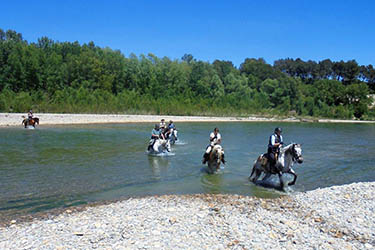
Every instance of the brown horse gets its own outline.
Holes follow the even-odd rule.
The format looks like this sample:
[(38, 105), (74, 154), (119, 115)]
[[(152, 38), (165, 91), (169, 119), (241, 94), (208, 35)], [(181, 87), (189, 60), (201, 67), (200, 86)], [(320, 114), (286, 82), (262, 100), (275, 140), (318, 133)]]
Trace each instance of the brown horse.
[(29, 126), (31, 126), (35, 128), (36, 123), (37, 124), (39, 125), (39, 118), (36, 117), (28, 119), (29, 118), (25, 118), (23, 115), (24, 119), (22, 122), (22, 123), (26, 129)]
[(208, 162), (208, 167), (210, 172), (213, 173), (217, 171), (220, 167), (221, 162), (225, 165), (224, 152), (223, 148), (219, 145), (215, 145), (212, 149), (209, 155)]

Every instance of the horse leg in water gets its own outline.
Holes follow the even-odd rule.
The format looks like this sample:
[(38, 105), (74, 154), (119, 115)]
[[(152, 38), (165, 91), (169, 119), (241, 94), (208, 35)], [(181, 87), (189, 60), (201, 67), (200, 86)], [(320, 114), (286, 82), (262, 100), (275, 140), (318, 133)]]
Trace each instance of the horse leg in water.
[(291, 169), (287, 172), (293, 175), (294, 177), (293, 181), (287, 184), (289, 185), (290, 185), (290, 186), (295, 184), (297, 177), (297, 176), (294, 171), (295, 170)]
[(278, 173), (280, 184), (280, 189), (283, 190), (284, 188), (284, 184), (282, 178), (282, 173), (280, 172)]
[(271, 173), (266, 173), (264, 177), (263, 176), (262, 181), (264, 181), (268, 179), (271, 175)]
[[(257, 164), (254, 164), (253, 169), (250, 176), (249, 175), (249, 180), (255, 183), (258, 179), (260, 176), (262, 172), (257, 168)], [(255, 177), (252, 178), (252, 177), (254, 174), (255, 172)]]

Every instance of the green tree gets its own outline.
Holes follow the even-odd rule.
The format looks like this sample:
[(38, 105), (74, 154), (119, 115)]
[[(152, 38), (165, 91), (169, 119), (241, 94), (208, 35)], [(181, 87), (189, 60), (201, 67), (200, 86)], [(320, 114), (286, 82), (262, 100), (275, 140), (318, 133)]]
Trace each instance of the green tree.
[(240, 65), (240, 72), (245, 74), (248, 75), (252, 75), (256, 77), (262, 81), (266, 80), (267, 78), (271, 79), (275, 79), (282, 76), (281, 72), (275, 69), (270, 65), (265, 62), (262, 58), (257, 59), (251, 58), (252, 59), (246, 58), (244, 62)]

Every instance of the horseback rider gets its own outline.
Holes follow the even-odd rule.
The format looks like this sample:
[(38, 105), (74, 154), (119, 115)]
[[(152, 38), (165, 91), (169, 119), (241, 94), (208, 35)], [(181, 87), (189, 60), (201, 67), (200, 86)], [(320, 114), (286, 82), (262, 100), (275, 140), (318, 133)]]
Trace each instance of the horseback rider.
[(161, 119), (160, 126), (159, 124), (160, 128), (161, 129), (165, 129), (166, 127), (165, 119)]
[(221, 134), (219, 133), (219, 129), (216, 127), (212, 133), (211, 131), (210, 138), (210, 143), (207, 147), (205, 153), (204, 152), (202, 163), (205, 164), (207, 162), (209, 155), (211, 151), (214, 146), (220, 144), (221, 142)]
[(28, 113), (28, 120), (30, 121), (33, 117), (33, 112), (31, 108)]
[(161, 134), (165, 135), (166, 131), (166, 126), (165, 119), (161, 119), (161, 121), (159, 125), (161, 133)]
[(160, 135), (160, 126), (157, 124), (155, 124), (154, 129), (152, 131), (151, 139), (159, 139)]
[(151, 133), (151, 138), (152, 142), (149, 144), (148, 149), (149, 151), (153, 146), (155, 144), (156, 140), (160, 138), (165, 139), (163, 133), (162, 135), (161, 130), (159, 124), (155, 124), (154, 128)]
[(30, 109), (27, 115), (27, 119), (26, 120), (25, 116), (22, 116), (24, 119), (22, 123), (23, 124), (25, 125), (25, 129), (30, 123), (30, 122), (33, 118), (33, 114), (32, 109)]
[[(175, 130), (176, 128), (172, 120), (170, 120), (166, 130), (165, 137), (168, 138), (169, 138), (170, 134), (171, 136), (172, 130)], [(176, 139), (177, 141), (177, 138)]]
[(279, 167), (281, 166), (276, 166), (277, 161), (280, 153), (280, 149), (284, 143), (283, 142), (283, 138), (281, 134), (282, 133), (282, 129), (280, 127), (276, 127), (274, 131), (274, 134), (271, 135), (269, 139), (268, 148), (268, 157), (270, 161), (270, 163), (271, 169), (276, 167), (278, 170), (279, 172)]

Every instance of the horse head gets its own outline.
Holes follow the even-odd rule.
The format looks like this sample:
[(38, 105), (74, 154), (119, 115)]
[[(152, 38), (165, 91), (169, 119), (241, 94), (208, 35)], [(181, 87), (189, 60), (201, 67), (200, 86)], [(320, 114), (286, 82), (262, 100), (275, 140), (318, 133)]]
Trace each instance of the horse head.
[(171, 147), (170, 140), (165, 140), (165, 144), (164, 145), (165, 149), (169, 152), (171, 152)]
[(290, 148), (290, 151), (292, 155), (292, 158), (293, 162), (296, 162), (300, 164), (303, 163), (302, 151), (301, 144), (293, 143), (292, 144)]
[(178, 137), (177, 138), (178, 131), (175, 129), (173, 129), (172, 133), (175, 138), (176, 141)]
[(225, 165), (224, 155), (224, 151), (223, 148), (219, 145), (215, 145), (212, 150), (212, 154), (213, 158), (216, 162), (219, 165), (222, 161)]
[(160, 140), (160, 144), (161, 144), (164, 152), (165, 148), (169, 153), (171, 151), (171, 147), (170, 140), (168, 139), (158, 139)]

